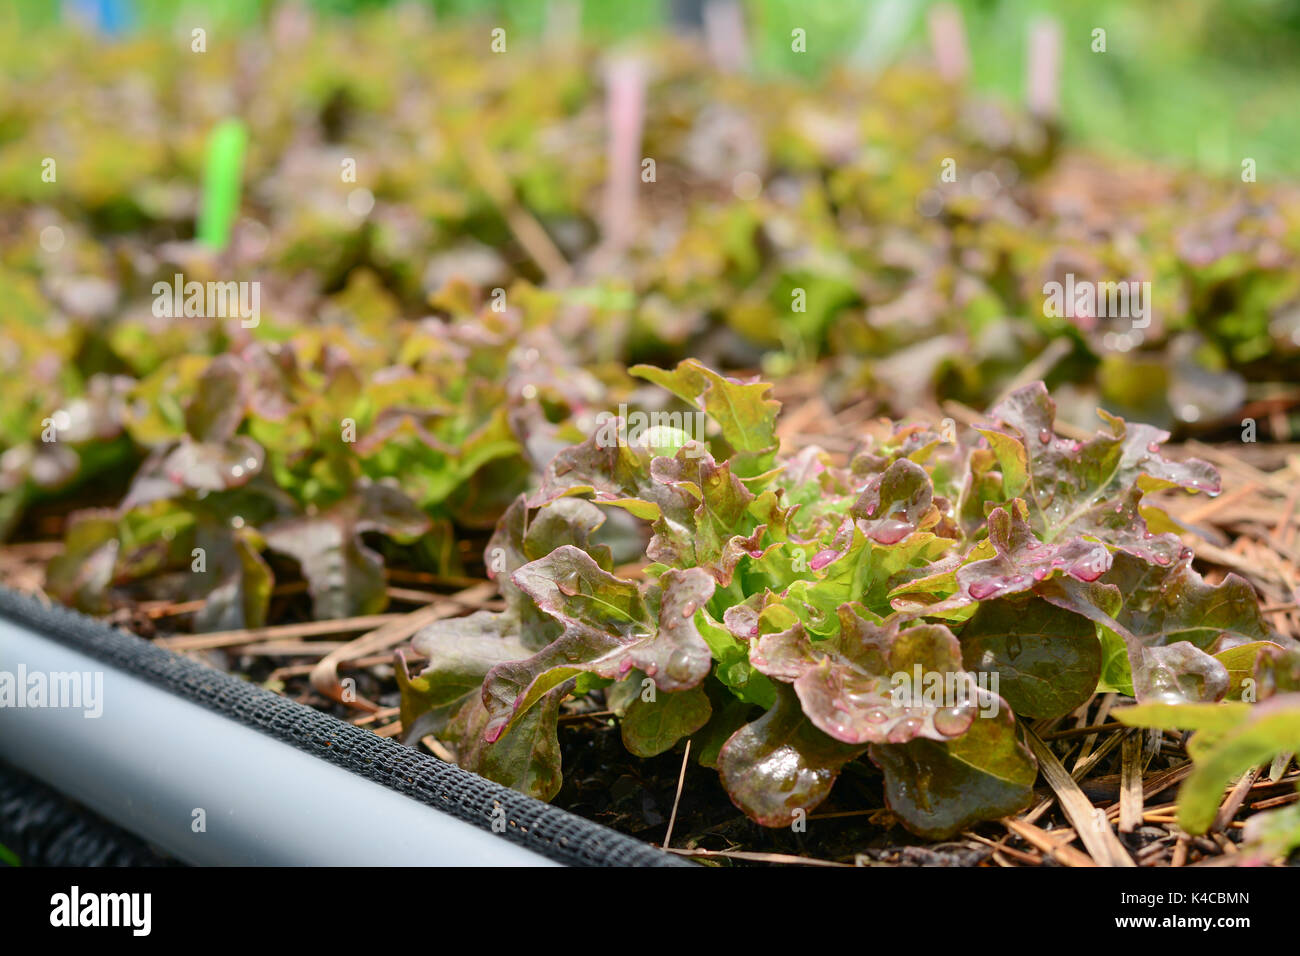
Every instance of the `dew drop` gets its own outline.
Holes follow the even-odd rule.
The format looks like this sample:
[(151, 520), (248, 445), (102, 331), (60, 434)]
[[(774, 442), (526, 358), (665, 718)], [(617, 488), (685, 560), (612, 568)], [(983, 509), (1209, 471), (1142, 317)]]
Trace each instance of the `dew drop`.
[(840, 556), (840, 552), (833, 549), (824, 549), (814, 556), (808, 563), (811, 570), (819, 570), (827, 566)]
[(965, 732), (969, 728), (974, 716), (974, 709), (961, 707), (941, 708), (935, 715), (933, 719), (935, 730), (946, 737), (955, 737)]
[(917, 717), (907, 717), (900, 721), (891, 728), (888, 734), (888, 741), (892, 743), (903, 743), (913, 739), (924, 723)]
[(1051, 431), (1045, 428), (1039, 431), (1038, 436), (1040, 443), (1047, 444), (1051, 441), (1052, 437)]
[(487, 723), (484, 728), (484, 739), (490, 742), (494, 742), (501, 734), (508, 722), (508, 718), (495, 718)]
[(890, 519), (882, 519), (871, 532), (871, 538), (879, 543), (886, 545), (892, 545), (906, 537), (911, 530), (912, 526), (904, 522)]
[(686, 681), (692, 676), (693, 670), (690, 656), (684, 651), (679, 649), (674, 651), (669, 657), (666, 667), (667, 675), (677, 681)]
[(1109, 565), (1108, 554), (1105, 549), (1100, 547), (1078, 561), (1070, 568), (1069, 573), (1076, 578), (1085, 582), (1091, 582), (1100, 578)]

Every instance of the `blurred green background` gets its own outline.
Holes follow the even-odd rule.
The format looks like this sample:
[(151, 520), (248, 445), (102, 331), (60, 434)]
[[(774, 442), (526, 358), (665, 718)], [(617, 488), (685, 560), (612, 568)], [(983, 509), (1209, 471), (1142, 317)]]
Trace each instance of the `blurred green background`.
[[(1166, 160), (1207, 172), (1236, 173), (1244, 156), (1257, 160), (1259, 180), (1300, 173), (1300, 125), (1294, 121), (1300, 90), (1300, 0), (960, 0), (971, 52), (973, 84), (983, 92), (1011, 100), (1023, 99), (1026, 39), (1033, 20), (1046, 14), (1057, 18), (1063, 29), (1062, 109), (1066, 128), (1074, 142), (1097, 150)], [(742, 0), (757, 70), (806, 74), (811, 78), (845, 60), (867, 67), (926, 49), (928, 0)], [(38, 32), (81, 10), (104, 11), (138, 29), (202, 21), (211, 28), (252, 26), (262, 21), (278, 0), (228, 0), (180, 3), (161, 0), (0, 0), (0, 29)], [(699, 0), (554, 0), (579, 6), (585, 34), (617, 43), (699, 15)], [(546, 28), (549, 0), (401, 0), (434, 8), (439, 18), (479, 18), (523, 36), (536, 36)], [(319, 13), (342, 16), (392, 4), (392, 0), (301, 0)], [(807, 55), (792, 55), (789, 37), (796, 26), (807, 31)], [(1106, 29), (1106, 53), (1092, 51), (1095, 28)]]

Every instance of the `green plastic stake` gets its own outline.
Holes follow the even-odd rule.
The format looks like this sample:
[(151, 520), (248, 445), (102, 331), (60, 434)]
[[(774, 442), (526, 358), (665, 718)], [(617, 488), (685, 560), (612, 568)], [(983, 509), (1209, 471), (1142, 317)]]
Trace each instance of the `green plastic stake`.
[(207, 152), (201, 202), (197, 227), (197, 240), (217, 252), (224, 250), (229, 241), (231, 228), (240, 206), (242, 165), (247, 136), (245, 125), (239, 119), (227, 119), (219, 124), (210, 135)]

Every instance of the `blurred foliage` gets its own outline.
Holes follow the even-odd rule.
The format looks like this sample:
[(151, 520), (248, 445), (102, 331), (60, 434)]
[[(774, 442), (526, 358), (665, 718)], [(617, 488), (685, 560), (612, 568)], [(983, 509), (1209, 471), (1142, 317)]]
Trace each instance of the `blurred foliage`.
[[(1062, 23), (1065, 48), (1062, 82), (1064, 123), (1071, 137), (1094, 148), (1170, 160), (1207, 171), (1233, 172), (1247, 155), (1256, 159), (1264, 177), (1300, 173), (1300, 130), (1289, 120), (1300, 81), (1300, 0), (1180, 0), (1138, 5), (1126, 0), (1061, 3), (1056, 0), (956, 0), (965, 20), (976, 88), (1014, 101), (1023, 98), (1027, 32), (1035, 17), (1050, 16)], [(757, 66), (766, 73), (820, 77), (837, 64), (882, 65), (925, 43), (927, 13), (937, 0), (742, 0)], [(700, 0), (570, 0), (579, 9), (583, 35), (602, 43), (633, 40), (699, 16)], [(135, 27), (185, 23), (243, 29), (265, 20), (280, 0), (233, 0), (178, 5), (170, 0), (118, 0)], [(544, 0), (405, 0), (433, 11), (440, 21), (479, 20), (499, 24), (525, 38), (545, 35), (550, 5)], [(28, 28), (58, 23), (61, 7), (52, 0), (7, 0), (8, 16)], [(311, 8), (326, 15), (358, 15), (399, 4), (402, 0), (303, 0)], [(808, 31), (807, 53), (792, 55), (789, 36), (796, 26)], [(1107, 30), (1107, 53), (1092, 52), (1092, 30)], [(95, 6), (105, 0), (66, 0), (68, 11)]]
[[(71, 533), (96, 576), (65, 583), (90, 606), (152, 564), (129, 550), (165, 528), (183, 541), (254, 506), (243, 489), (257, 476), (267, 521), (308, 521), (362, 591), (324, 589), (330, 610), (368, 608), (375, 564), (357, 537), (411, 521), (365, 518), (370, 485), (387, 481), (436, 528), (424, 565), (455, 572), (469, 544), (456, 532), (489, 527), (522, 484), (605, 408), (637, 400), (623, 368), (695, 355), (717, 368), (779, 374), (816, 367), (826, 401), (843, 406), (870, 397), (899, 416), (944, 397), (983, 407), (1028, 378), (1046, 378), (1069, 421), (1087, 420), (1095, 406), (1185, 432), (1232, 421), (1247, 399), (1246, 384), (1294, 382), (1300, 343), (1300, 196), (1291, 188), (1098, 159), (1069, 148), (1054, 125), (941, 79), (919, 55), (875, 71), (839, 65), (817, 78), (717, 69), (689, 37), (663, 37), (625, 49), (594, 38), (520, 38), (495, 57), (480, 23), (435, 21), (417, 5), (344, 18), (248, 4), (261, 30), (212, 29), (206, 54), (194, 56), (183, 20), (111, 41), (55, 25), (0, 33), (0, 298), (0, 535), (9, 533), (35, 505), (91, 495), (104, 477), (141, 467), (127, 504)], [(638, 154), (656, 160), (653, 182), (624, 170), (641, 209), (623, 239), (608, 209), (609, 67), (633, 55), (645, 77), (645, 122)], [(214, 127), (235, 116), (249, 129), (241, 207), (225, 251), (195, 243), (203, 167)], [(1045, 283), (1071, 276), (1091, 282), (1150, 281), (1150, 324), (1089, 312), (1066, 317), (1044, 308)], [(188, 282), (259, 282), (261, 322), (247, 329), (233, 316), (159, 314), (157, 293), (181, 273)], [(261, 383), (228, 399), (241, 414), (211, 437), (193, 419), (232, 367)], [(234, 608), (261, 587), (256, 542), (222, 532), (223, 574), (241, 568), (253, 578), (228, 592)], [(355, 442), (339, 445), (344, 420), (356, 426)], [(949, 183), (938, 174), (950, 158), (959, 175)]]

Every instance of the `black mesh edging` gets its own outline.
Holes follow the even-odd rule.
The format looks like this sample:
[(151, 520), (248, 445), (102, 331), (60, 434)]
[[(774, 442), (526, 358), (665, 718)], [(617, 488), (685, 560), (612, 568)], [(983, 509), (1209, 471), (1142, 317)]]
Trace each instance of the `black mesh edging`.
[(97, 867), (160, 867), (184, 865), (127, 831), (10, 764), (0, 760), (0, 842), (17, 856), (22, 866)]
[(577, 866), (692, 866), (690, 862), (603, 826), (504, 787), (448, 763), (275, 694), (263, 688), (171, 652), (144, 639), (62, 606), (47, 606), (34, 598), (0, 587), (0, 614), (41, 634), (365, 778), (491, 832), (491, 815), (498, 805), (505, 811), (507, 829), (499, 835), (556, 861)]

